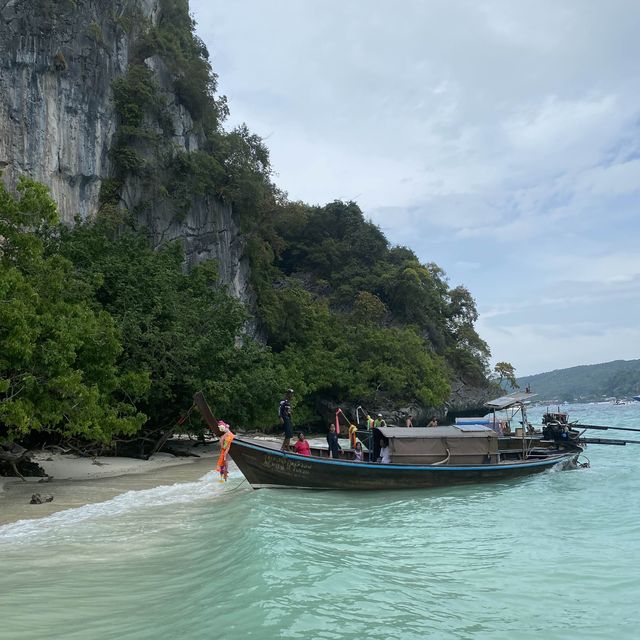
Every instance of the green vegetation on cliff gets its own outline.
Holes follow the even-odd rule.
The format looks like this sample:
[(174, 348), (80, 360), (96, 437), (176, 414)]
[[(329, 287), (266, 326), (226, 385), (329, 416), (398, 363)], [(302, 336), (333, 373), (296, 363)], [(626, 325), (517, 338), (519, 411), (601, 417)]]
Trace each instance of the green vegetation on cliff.
[[(187, 0), (161, 0), (161, 18), (155, 27), (141, 19), (121, 20), (123, 29), (136, 34), (129, 70), (112, 85), (118, 125), (111, 152), (113, 175), (102, 183), (101, 209), (96, 219), (65, 228), (57, 224), (55, 206), (42, 186), (24, 180), (18, 199), (0, 190), (0, 257), (3, 267), (0, 284), (0, 397), (0, 440), (16, 438), (36, 430), (99, 441), (172, 426), (189, 406), (194, 390), (204, 389), (218, 412), (234, 424), (264, 426), (275, 423), (277, 399), (286, 386), (296, 388), (296, 423), (317, 422), (320, 407), (349, 400), (372, 406), (440, 405), (447, 399), (453, 378), (485, 385), (489, 350), (474, 329), (477, 314), (473, 298), (464, 287), (450, 288), (443, 271), (433, 263), (423, 264), (407, 247), (393, 247), (353, 202), (333, 202), (322, 207), (291, 201), (273, 184), (268, 149), (245, 125), (225, 131), (226, 99), (215, 96), (216, 82), (204, 44), (195, 36)], [(174, 242), (152, 249), (142, 220), (161, 206), (180, 222), (196, 198), (210, 198), (229, 203), (244, 235), (256, 295), (255, 322), (266, 337), (266, 345), (241, 334), (249, 312), (217, 285), (216, 265), (206, 261), (185, 274), (182, 247)], [(198, 149), (176, 148), (170, 101), (175, 99), (191, 116)], [(132, 181), (144, 197), (128, 212), (123, 195)]]
[(216, 408), (236, 424), (272, 423), (274, 401), (284, 384), (285, 374), (271, 358), (269, 350), (249, 340), (236, 344), (246, 314), (240, 304), (216, 286), (217, 276), (214, 263), (203, 263), (187, 274), (182, 269), (183, 258), (179, 244), (154, 252), (142, 234), (114, 227), (109, 222), (79, 223), (71, 230), (58, 225), (55, 207), (44, 186), (23, 179), (17, 200), (0, 185), (0, 235), (3, 239), (0, 254), (0, 439), (14, 439), (36, 430), (108, 443), (114, 436), (136, 434), (147, 421), (154, 429), (173, 426), (190, 404), (195, 389), (203, 389), (216, 399)]
[(23, 180), (18, 187), (20, 195), (16, 200), (0, 185), (0, 412), (0, 438), (12, 439), (27, 435), (36, 429), (107, 442), (116, 434), (136, 433), (145, 421), (145, 416), (137, 411), (135, 401), (150, 388), (147, 375), (134, 369), (122, 370), (117, 364), (122, 350), (116, 321), (103, 309), (93, 303), (86, 283), (76, 272), (72, 263), (57, 252), (49, 252), (52, 226), (57, 222), (55, 207), (43, 186)]
[[(127, 73), (113, 83), (113, 96), (118, 118), (118, 127), (110, 153), (114, 169), (113, 178), (103, 184), (101, 195), (104, 210), (120, 206), (126, 181), (133, 179), (145, 196), (132, 213), (132, 221), (160, 206), (172, 211), (174, 220), (181, 221), (192, 206), (194, 197), (212, 197), (232, 205), (235, 217), (247, 235), (261, 227), (274, 210), (279, 193), (272, 182), (268, 151), (261, 139), (242, 125), (228, 132), (222, 126), (228, 114), (226, 98), (216, 96), (217, 78), (212, 71), (206, 46), (194, 33), (195, 24), (189, 14), (188, 0), (161, 0), (161, 15), (155, 26), (140, 19)], [(175, 132), (167, 100), (174, 100), (188, 112), (194, 124), (189, 134), (198, 138), (198, 149), (189, 150), (178, 149), (172, 138)], [(163, 87), (157, 80), (161, 75)]]
[[(113, 151), (121, 182), (131, 175), (143, 176), (152, 199), (173, 202), (174, 215), (179, 218), (190, 207), (192, 196), (212, 196), (231, 204), (246, 239), (257, 303), (257, 322), (263, 329), (275, 361), (288, 372), (289, 384), (300, 389), (298, 414), (310, 419), (319, 401), (355, 398), (363, 402), (394, 403), (417, 401), (427, 405), (440, 405), (448, 395), (450, 379), (455, 375), (473, 383), (484, 383), (488, 349), (473, 328), (477, 315), (473, 299), (464, 287), (449, 288), (442, 270), (433, 264), (422, 265), (410, 249), (391, 247), (379, 228), (367, 221), (355, 203), (334, 202), (322, 208), (289, 201), (272, 182), (268, 148), (244, 125), (228, 132), (222, 126), (227, 113), (226, 99), (215, 96), (216, 82), (204, 44), (195, 36), (186, 0), (162, 0), (162, 19), (141, 34), (130, 71), (113, 86), (120, 120), (117, 141)], [(167, 139), (155, 138), (164, 127), (164, 101), (147, 64), (151, 56), (171, 74), (175, 96), (189, 112), (202, 141), (199, 150), (166, 154)], [(189, 90), (183, 88), (188, 78)]]
[(423, 265), (409, 248), (390, 247), (386, 238), (376, 226), (365, 220), (361, 211), (355, 203), (334, 202), (324, 207), (309, 207), (299, 203), (279, 208), (273, 220), (281, 249), (275, 255), (272, 277), (278, 282), (279, 287), (268, 286), (261, 289), (262, 313), (277, 346), (276, 340), (289, 341), (291, 332), (284, 330), (283, 322), (289, 320), (290, 311), (282, 303), (284, 298), (291, 298), (288, 288), (305, 287), (313, 297), (325, 300), (331, 309), (352, 325), (369, 322), (382, 327), (410, 329), (424, 340), (424, 346), (432, 355), (445, 357), (453, 371), (471, 380), (484, 380), (488, 347), (475, 332), (474, 325), (477, 315), (474, 300), (464, 287), (449, 288), (443, 271), (434, 263)]

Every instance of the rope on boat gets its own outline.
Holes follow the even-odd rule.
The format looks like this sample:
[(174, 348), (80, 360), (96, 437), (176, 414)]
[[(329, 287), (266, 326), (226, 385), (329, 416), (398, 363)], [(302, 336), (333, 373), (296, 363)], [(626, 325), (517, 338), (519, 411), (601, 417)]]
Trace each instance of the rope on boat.
[(177, 425), (182, 426), (184, 423), (188, 418), (192, 411), (196, 406), (194, 402), (184, 416), (180, 417), (177, 421)]
[(432, 463), (432, 466), (437, 466), (445, 464), (449, 461), (450, 457), (450, 451), (447, 447), (446, 452), (447, 450), (447, 455), (445, 459), (438, 462)]
[(246, 482), (246, 478), (243, 477), (240, 483), (228, 491), (228, 492), (232, 492), (236, 491), (240, 488), (241, 488), (244, 483)]
[[(584, 454), (582, 452), (576, 461), (578, 468), (590, 468), (590, 461), (588, 457)], [(584, 456), (586, 460), (586, 462), (582, 463), (579, 461), (580, 456)]]
[(236, 486), (231, 489), (229, 489), (226, 493), (232, 492), (236, 491), (241, 488), (244, 483), (248, 481), (245, 479), (247, 478), (243, 477), (242, 481)]

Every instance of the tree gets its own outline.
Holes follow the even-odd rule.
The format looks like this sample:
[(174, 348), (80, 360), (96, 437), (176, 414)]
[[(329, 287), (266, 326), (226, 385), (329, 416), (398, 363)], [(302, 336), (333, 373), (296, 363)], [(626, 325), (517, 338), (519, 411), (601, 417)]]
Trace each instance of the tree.
[(135, 408), (135, 398), (149, 386), (146, 376), (119, 372), (116, 362), (122, 350), (119, 333), (110, 316), (95, 306), (86, 285), (75, 276), (72, 263), (58, 254), (48, 254), (47, 249), (57, 217), (56, 208), (45, 187), (21, 178), (16, 199), (0, 184), (0, 438), (9, 441), (35, 430), (61, 433), (66, 436), (79, 436), (106, 443), (116, 434), (136, 432), (147, 417)]
[(498, 362), (494, 367), (494, 373), (498, 378), (498, 382), (500, 385), (504, 381), (508, 382), (511, 388), (516, 390), (519, 386), (516, 379), (514, 366), (507, 362)]
[(387, 310), (383, 302), (374, 294), (364, 291), (358, 293), (355, 302), (353, 316), (356, 323), (361, 324), (371, 323), (380, 324), (383, 320)]
[[(207, 389), (218, 414), (235, 423), (250, 424), (268, 419), (270, 404), (285, 384), (281, 370), (274, 367), (270, 351), (259, 346), (246, 335), (238, 342), (246, 316), (244, 308), (219, 285), (216, 265), (214, 261), (202, 262), (186, 274), (183, 269), (183, 253), (180, 243), (169, 244), (161, 250), (153, 251), (144, 234), (123, 228), (114, 233), (104, 221), (78, 223), (71, 230), (62, 230), (59, 249), (72, 262), (97, 301), (115, 322), (122, 335), (122, 350), (117, 360), (122, 371), (143, 371), (148, 377), (151, 385), (137, 403), (150, 420), (146, 426), (151, 429), (173, 426), (191, 404), (194, 391)], [(261, 376), (260, 382), (252, 381), (251, 376)]]

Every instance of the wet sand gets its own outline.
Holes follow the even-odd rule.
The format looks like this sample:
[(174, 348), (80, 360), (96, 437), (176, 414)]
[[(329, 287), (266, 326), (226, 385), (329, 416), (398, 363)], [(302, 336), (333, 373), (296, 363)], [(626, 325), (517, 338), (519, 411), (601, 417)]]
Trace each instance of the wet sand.
[[(0, 525), (23, 519), (41, 518), (61, 510), (104, 501), (126, 492), (148, 489), (159, 486), (195, 481), (214, 469), (218, 450), (215, 444), (197, 450), (199, 457), (175, 457), (161, 454), (148, 461), (122, 458), (98, 458), (99, 465), (94, 465), (92, 459), (61, 456), (46, 456), (51, 459), (46, 463), (34, 458), (49, 474), (55, 469), (59, 475), (48, 481), (44, 478), (30, 477), (24, 482), (18, 478), (0, 478)], [(38, 492), (42, 496), (53, 495), (53, 501), (41, 504), (30, 504), (31, 495)]]

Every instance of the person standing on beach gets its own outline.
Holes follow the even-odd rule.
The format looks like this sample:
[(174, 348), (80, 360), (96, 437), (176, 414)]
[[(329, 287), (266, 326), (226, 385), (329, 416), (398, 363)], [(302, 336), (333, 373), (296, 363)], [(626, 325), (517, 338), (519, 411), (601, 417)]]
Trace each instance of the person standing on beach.
[(284, 399), (280, 401), (279, 408), (279, 419), (284, 431), (284, 439), (282, 445), (281, 450), (285, 451), (289, 451), (290, 447), (290, 440), (293, 434), (292, 415), (292, 409), (291, 402), (293, 393), (294, 393), (292, 389), (288, 389), (285, 393)]

